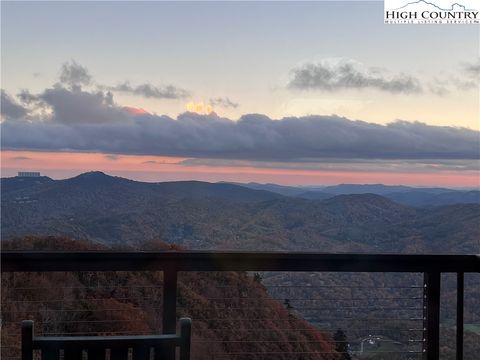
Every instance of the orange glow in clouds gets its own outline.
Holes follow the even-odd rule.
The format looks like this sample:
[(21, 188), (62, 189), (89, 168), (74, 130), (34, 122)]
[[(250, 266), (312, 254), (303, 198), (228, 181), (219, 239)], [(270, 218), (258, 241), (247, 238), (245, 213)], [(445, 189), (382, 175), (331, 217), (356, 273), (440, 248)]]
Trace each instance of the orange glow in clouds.
[(209, 114), (213, 112), (213, 107), (211, 104), (205, 103), (202, 101), (198, 102), (190, 102), (184, 105), (189, 112), (194, 112), (200, 114), (205, 114), (203, 115)]
[(133, 107), (124, 107), (124, 109), (130, 114), (135, 115), (150, 114), (147, 111), (141, 108)]

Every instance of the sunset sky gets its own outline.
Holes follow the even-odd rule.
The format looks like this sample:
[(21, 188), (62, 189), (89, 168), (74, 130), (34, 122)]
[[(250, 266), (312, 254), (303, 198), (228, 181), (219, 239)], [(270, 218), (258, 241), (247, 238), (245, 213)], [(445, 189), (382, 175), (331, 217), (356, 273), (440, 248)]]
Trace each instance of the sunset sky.
[(54, 178), (70, 177), (86, 171), (97, 170), (133, 179), (156, 181), (196, 179), (210, 181), (269, 182), (293, 185), (318, 185), (342, 183), (378, 183), (429, 186), (480, 187), (479, 155), (480, 115), (479, 81), (480, 77), (480, 31), (476, 25), (383, 25), (383, 1), (332, 2), (82, 2), (1, 2), (2, 176), (14, 176), (17, 171), (39, 171)]

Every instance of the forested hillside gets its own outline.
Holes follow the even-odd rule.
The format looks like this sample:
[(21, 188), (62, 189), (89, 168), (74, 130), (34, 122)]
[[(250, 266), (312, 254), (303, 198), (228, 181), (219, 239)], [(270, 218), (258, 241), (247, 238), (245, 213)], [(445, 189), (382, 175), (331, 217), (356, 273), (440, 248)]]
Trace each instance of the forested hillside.
[[(161, 272), (95, 272), (61, 273), (2, 273), (2, 358), (18, 358), (18, 351), (21, 320), (34, 319), (37, 333), (82, 335), (137, 334), (160, 333), (162, 318), (162, 288), (163, 280)], [(206, 273), (181, 273), (178, 285), (178, 317), (187, 316), (193, 318), (193, 359), (236, 359), (231, 353), (272, 353), (275, 359), (292, 359), (292, 354), (298, 353), (304, 359), (317, 359), (312, 353), (322, 353), (322, 359), (342, 359), (335, 351), (335, 346), (329, 333), (322, 333), (305, 321), (292, 315), (281, 302), (272, 300), (264, 286), (253, 277), (245, 273), (228, 272)], [(85, 241), (74, 241), (63, 238), (49, 238), (29, 237), (3, 243), (3, 250), (64, 250), (68, 251), (109, 250), (104, 246)], [(150, 250), (180, 251), (162, 243), (151, 243), (145, 246)], [(255, 300), (256, 307), (241, 306), (243, 298)], [(268, 319), (272, 320), (254, 321), (247, 319)]]
[(18, 178), (2, 179), (2, 239), (30, 235), (48, 235), (67, 236), (74, 239), (87, 239), (109, 245), (138, 245), (146, 241), (159, 240), (184, 246), (190, 249), (311, 250), (335, 252), (457, 253), (474, 253), (479, 251), (480, 229), (477, 225), (480, 220), (480, 204), (460, 204), (422, 209), (399, 204), (379, 195), (371, 194), (338, 195), (324, 200), (314, 200), (285, 196), (275, 193), (224, 183), (214, 184), (198, 182), (142, 183), (94, 172), (83, 174), (75, 178), (58, 181), (44, 179), (40, 181)]
[[(83, 174), (75, 178), (57, 181), (46, 178), (28, 179), (16, 178), (2, 179), (2, 236), (4, 249), (11, 247), (40, 249), (52, 247), (52, 240), (43, 241), (37, 236), (64, 236), (77, 241), (66, 240), (54, 246), (70, 250), (83, 247), (138, 249), (181, 247), (186, 249), (281, 250), (301, 251), (379, 253), (444, 253), (472, 254), (480, 252), (480, 205), (475, 203), (461, 203), (443, 206), (416, 207), (398, 203), (382, 195), (365, 193), (324, 196), (302, 196), (288, 188), (267, 187), (278, 192), (266, 191), (262, 185), (253, 189), (235, 184), (194, 182), (142, 183), (94, 172)], [(390, 344), (397, 342), (397, 346), (406, 346), (419, 335), (403, 331), (411, 327), (408, 318), (418, 318), (419, 297), (402, 288), (422, 284), (421, 274), (309, 274), (267, 273), (262, 275), (264, 287), (244, 274), (190, 274), (183, 278), (180, 286), (203, 305), (195, 317), (211, 306), (202, 291), (212, 291), (221, 281), (235, 281), (234, 289), (244, 281), (252, 285), (248, 291), (263, 291), (268, 317), (294, 314), (295, 320), (303, 318), (320, 329), (347, 329), (348, 341), (355, 347), (376, 327)], [(466, 341), (472, 354), (478, 351), (478, 323), (480, 314), (478, 277), (467, 276), (465, 319), (467, 326)], [(454, 328), (455, 280), (447, 277), (442, 286), (442, 316), (445, 354), (453, 353), (454, 343), (450, 335)], [(133, 318), (147, 319), (148, 329), (156, 329), (149, 321), (157, 318), (155, 327), (161, 322), (157, 315), (143, 310)], [(76, 275), (63, 279), (40, 279), (48, 287), (55, 281), (73, 282), (85, 286)], [(161, 278), (147, 279), (138, 273), (134, 281), (142, 284), (161, 283)], [(355, 321), (361, 318), (387, 318), (393, 321), (372, 323)], [(296, 288), (294, 293), (278, 293), (281, 288), (290, 289), (293, 283), (309, 286)], [(433, 189), (435, 196), (450, 196), (446, 189)], [(322, 302), (296, 302), (297, 297), (301, 299), (326, 299)], [(221, 324), (210, 322), (201, 326), (206, 331)], [(356, 289), (348, 289), (352, 284), (370, 285)], [(282, 301), (269, 303), (269, 295)], [(331, 303), (340, 293), (344, 300)], [(255, 313), (255, 318), (264, 318), (267, 314)], [(268, 323), (268, 327), (280, 328), (277, 323)], [(327, 191), (343, 191), (346, 187), (339, 187)], [(232, 321), (228, 326), (235, 330), (238, 326)], [(241, 330), (233, 337), (242, 339)], [(211, 335), (218, 336), (229, 337), (221, 332)], [(24, 236), (37, 235), (34, 241)], [(230, 310), (232, 317), (240, 315)], [(237, 292), (230, 297), (239, 298)], [(283, 300), (289, 300), (287, 308)], [(389, 190), (382, 186), (379, 191)], [(219, 297), (229, 295), (221, 292)], [(397, 192), (406, 189), (394, 188)]]

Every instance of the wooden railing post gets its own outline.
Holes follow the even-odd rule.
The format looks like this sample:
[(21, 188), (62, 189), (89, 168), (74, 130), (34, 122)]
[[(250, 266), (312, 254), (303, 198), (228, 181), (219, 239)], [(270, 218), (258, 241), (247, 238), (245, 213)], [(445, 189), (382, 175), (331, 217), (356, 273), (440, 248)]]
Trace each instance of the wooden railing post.
[(181, 319), (180, 320), (180, 335), (181, 339), (180, 354), (180, 360), (188, 360), (190, 359), (191, 337), (191, 326), (192, 324), (191, 319), (187, 318), (183, 318)]
[(33, 360), (33, 321), (31, 320), (26, 320), (22, 321), (21, 328), (21, 356), (22, 360)]
[(440, 325), (439, 321), (440, 315), (440, 287), (441, 273), (434, 271), (432, 272), (426, 272), (424, 275), (424, 303), (426, 307), (424, 314), (424, 319), (425, 339), (423, 351), (423, 360), (439, 360), (439, 335)]
[(456, 360), (463, 360), (463, 356), (464, 324), (464, 272), (457, 272), (457, 297), (456, 328)]
[(173, 266), (169, 266), (168, 268), (163, 271), (163, 277), (164, 281), (163, 288), (163, 319), (162, 330), (163, 334), (174, 334), (176, 331), (176, 313), (177, 291), (177, 270)]

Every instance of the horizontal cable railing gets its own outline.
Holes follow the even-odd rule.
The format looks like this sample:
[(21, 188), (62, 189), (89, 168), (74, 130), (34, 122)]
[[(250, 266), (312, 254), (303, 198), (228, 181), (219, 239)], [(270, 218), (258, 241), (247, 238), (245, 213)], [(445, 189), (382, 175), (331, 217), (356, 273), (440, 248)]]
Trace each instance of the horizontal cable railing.
[[(189, 316), (193, 321), (192, 357), (196, 359), (338, 359), (343, 355), (361, 359), (379, 359), (387, 356), (392, 359), (439, 359), (440, 343), (440, 283), (442, 273), (458, 273), (458, 289), (465, 293), (465, 302), (471, 302), (469, 295), (471, 280), (462, 281), (464, 273), (475, 273), (480, 271), (480, 258), (475, 255), (377, 255), (355, 254), (176, 252), (3, 252), (2, 257), (2, 359), (19, 359), (19, 321), (34, 318), (39, 332), (44, 335), (142, 335), (174, 332), (178, 317)], [(457, 359), (461, 359), (464, 339), (463, 318), (455, 319), (457, 348), (453, 347)], [(457, 305), (453, 317), (463, 309), (463, 298), (457, 290)], [(469, 327), (474, 328), (477, 320), (472, 314), (467, 314)], [(46, 285), (57, 284), (53, 290)]]
[[(231, 358), (242, 358), (248, 356), (260, 359), (272, 358), (276, 352), (263, 350), (244, 352), (235, 351), (234, 345), (261, 345), (284, 344), (285, 340), (265, 340), (254, 333), (263, 322), (269, 321), (273, 328), (293, 333), (313, 331), (333, 336), (340, 328), (346, 337), (345, 341), (329, 340), (335, 347), (344, 343), (348, 344), (348, 353), (359, 358), (388, 353), (406, 359), (420, 359), (423, 354), (423, 274), (416, 274), (416, 282), (408, 286), (389, 286), (379, 285), (362, 287), (348, 284), (342, 285), (317, 285), (336, 274), (292, 272), (277, 272), (271, 273), (254, 274), (267, 289), (272, 300), (276, 301), (291, 316), (304, 320), (314, 327), (309, 329), (304, 327), (298, 328), (294, 327), (286, 328), (289, 323), (288, 319), (276, 319), (271, 307), (261, 306), (261, 299), (244, 296), (209, 299), (209, 307), (215, 310), (217, 318), (193, 317), (195, 321), (210, 322), (209, 329), (225, 332), (225, 340), (218, 341), (197, 341), (202, 344), (221, 344), (223, 350), (227, 350)], [(266, 309), (263, 318), (253, 318), (247, 313), (241, 318), (231, 318), (231, 310)], [(318, 358), (327, 354), (301, 352), (297, 352), (295, 356)], [(314, 344), (320, 341), (304, 339), (286, 341), (291, 344), (303, 343)], [(400, 291), (397, 297), (381, 295), (384, 289)], [(184, 306), (177, 306), (178, 316), (191, 316)], [(305, 286), (294, 285), (306, 279), (312, 283)], [(223, 320), (235, 325), (234, 327), (226, 327), (219, 322)], [(348, 289), (348, 294), (337, 294), (339, 289)], [(228, 355), (217, 353), (212, 358), (221, 358)], [(396, 301), (388, 306), (381, 305), (390, 301)], [(224, 290), (234, 286), (220, 286)], [(276, 331), (262, 329), (263, 333)], [(352, 326), (352, 320), (357, 322), (357, 326)], [(306, 288), (308, 293), (298, 292)], [(238, 341), (239, 331), (242, 338)], [(392, 332), (397, 337), (391, 338)], [(355, 274), (344, 274), (348, 277)], [(360, 290), (366, 293), (361, 296)]]

